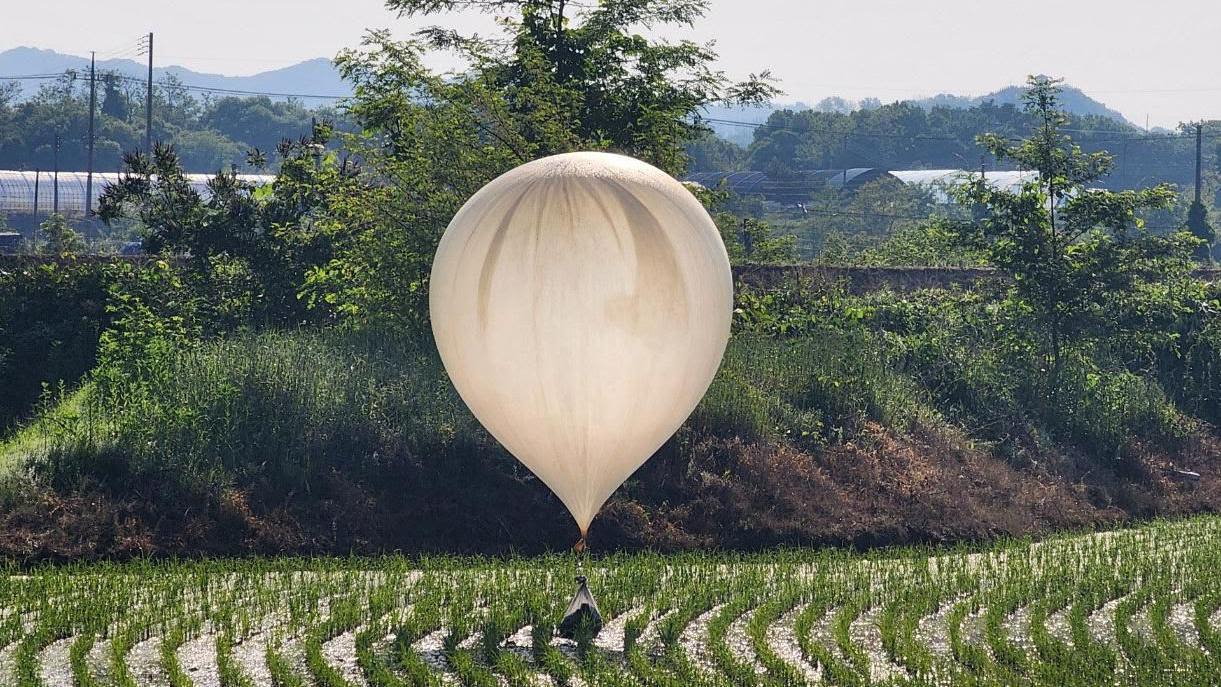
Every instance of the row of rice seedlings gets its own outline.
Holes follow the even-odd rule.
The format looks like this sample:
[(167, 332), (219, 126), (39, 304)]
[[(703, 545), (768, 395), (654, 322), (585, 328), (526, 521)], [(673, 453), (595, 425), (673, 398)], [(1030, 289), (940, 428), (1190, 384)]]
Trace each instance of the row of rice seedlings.
[[(321, 645), (340, 632), (357, 631), (357, 660), (372, 685), (437, 684), (441, 671), (421, 659), (412, 645), (425, 635), (445, 627), (448, 668), (469, 684), (527, 684), (539, 670), (565, 685), (578, 675), (588, 684), (801, 684), (805, 678), (768, 648), (768, 627), (800, 605), (793, 628), (803, 655), (834, 684), (867, 684), (871, 658), (853, 637), (853, 624), (876, 619), (886, 659), (906, 669), (913, 684), (932, 684), (952, 675), (955, 684), (1072, 684), (1159, 679), (1173, 667), (1172, 684), (1210, 684), (1217, 633), (1211, 617), (1217, 612), (1219, 518), (1203, 518), (1181, 523), (1165, 523), (1093, 537), (1058, 538), (1036, 545), (1008, 542), (978, 553), (911, 550), (856, 556), (787, 551), (755, 556), (619, 556), (584, 563), (608, 618), (635, 608), (644, 611), (624, 625), (626, 672), (587, 640), (577, 644), (572, 658), (551, 641), (577, 563), (567, 556), (502, 562), (438, 557), (410, 563), (403, 559), (170, 563), (58, 568), (0, 582), (0, 634), (18, 641), (13, 661), (22, 687), (39, 684), (38, 657), (48, 644), (76, 635), (68, 652), (77, 685), (96, 684), (85, 659), (97, 638), (109, 638), (111, 681), (118, 687), (135, 685), (125, 661), (135, 643), (160, 633), (161, 653), (171, 685), (183, 682), (174, 669), (178, 644), (206, 627), (217, 636), (217, 664), (224, 687), (249, 687), (228, 651), (273, 613), (285, 619), (273, 632), (266, 660), (276, 685), (343, 684), (327, 673)], [(949, 619), (953, 655), (949, 661), (933, 654), (915, 638), (920, 620), (950, 599), (958, 600)], [(697, 666), (678, 640), (690, 621), (721, 603), (708, 626), (712, 674)], [(1192, 603), (1201, 650), (1182, 643), (1165, 618), (1175, 603)], [(1090, 616), (1136, 589), (1138, 593), (1114, 605), (1117, 647), (1091, 636)], [(725, 641), (731, 624), (749, 613), (745, 631), (765, 674), (735, 654)], [(381, 616), (408, 603), (395, 581), (413, 564), (423, 570), (409, 613), (393, 622)], [(1005, 619), (1028, 607), (1032, 653), (1019, 649), (1007, 635)], [(533, 649), (528, 657), (503, 650), (507, 636), (530, 624)], [(1045, 625), (1049, 614), (1067, 608), (1072, 642), (1052, 638)], [(978, 611), (982, 622), (982, 643), (967, 642), (962, 635), (963, 618)], [(303, 645), (308, 672), (300, 673), (285, 652), (294, 640)], [(651, 653), (638, 641), (652, 618), (660, 650)], [(1147, 606), (1148, 634), (1129, 631), (1130, 619)], [(387, 653), (374, 645), (393, 628), (394, 642)], [(815, 623), (829, 628), (830, 642), (810, 636)]]
[(769, 629), (780, 622), (781, 618), (795, 609), (804, 600), (804, 591), (800, 579), (790, 578), (782, 581), (777, 588), (769, 590), (765, 601), (756, 607), (746, 627), (747, 636), (757, 659), (766, 671), (763, 683), (771, 685), (802, 685), (806, 683), (805, 675), (801, 670), (776, 652), (770, 641)]
[[(265, 649), (266, 665), (274, 683), (286, 687), (297, 687), (312, 682), (294, 666), (294, 655), (289, 652), (289, 644), (300, 639), (300, 649), (306, 673), (322, 668), (315, 653), (320, 647), (318, 637), (311, 635), (311, 630), (321, 627), (326, 630), (329, 619), (338, 613), (341, 617), (349, 612), (346, 605), (354, 600), (366, 597), (370, 586), (377, 584), (376, 573), (335, 570), (311, 574), (294, 574), (294, 578), (301, 591), (286, 598), (284, 622), (275, 629)], [(317, 679), (316, 673), (311, 679)]]
[[(678, 647), (678, 638), (685, 623), (682, 619), (697, 611), (696, 607), (704, 600), (691, 599), (696, 588), (704, 584), (704, 580), (692, 577), (687, 570), (672, 568), (666, 571), (667, 585), (649, 601), (641, 614), (629, 620), (625, 626), (624, 643), (624, 657), (626, 669), (635, 680), (646, 685), (669, 685), (682, 684), (681, 680), (670, 672), (663, 659), (668, 652), (681, 651)], [(648, 632), (651, 626), (654, 631), (651, 636)]]
[(1221, 663), (1194, 646), (1183, 641), (1169, 625), (1168, 616), (1172, 605), (1197, 598), (1205, 589), (1197, 574), (1217, 564), (1218, 554), (1214, 549), (1204, 549), (1152, 569), (1143, 585), (1141, 597), (1146, 604), (1147, 629), (1144, 636), (1136, 636), (1125, 628), (1119, 637), (1131, 675), (1139, 681), (1180, 685), (1217, 684), (1221, 677)]
[(968, 593), (977, 591), (978, 580), (964, 570), (960, 556), (958, 561), (939, 561), (934, 567), (932, 559), (913, 560), (903, 584), (890, 589), (879, 616), (879, 627), (883, 648), (890, 659), (918, 684), (935, 683), (948, 669), (917, 634), (923, 621), (933, 617), (946, 606), (952, 605)]
[(761, 593), (771, 582), (755, 569), (732, 581), (730, 588), (725, 593), (726, 598), (706, 625), (706, 650), (716, 671), (719, 677), (723, 677), (734, 684), (751, 685), (758, 683), (754, 667), (748, 663), (729, 646), (727, 635), (732, 624), (743, 615), (759, 605)]
[(825, 584), (813, 584), (805, 610), (796, 618), (795, 629), (799, 646), (805, 659), (822, 670), (822, 674), (829, 683), (836, 685), (855, 685), (860, 683), (859, 677), (848, 664), (833, 652), (830, 647), (816, 640), (812, 634), (816, 623), (828, 623), (837, 613), (837, 607), (846, 601), (846, 591), (838, 586)]
[(1005, 621), (1021, 609), (1028, 607), (1046, 591), (1041, 584), (1045, 581), (1033, 564), (1033, 557), (1011, 557), (1003, 581), (990, 589), (982, 619), (982, 635), (987, 648), (986, 656), (992, 660), (987, 662), (989, 670), (999, 681), (1018, 682), (1029, 672), (1029, 659), (1025, 650), (1016, 645), (1004, 625)]

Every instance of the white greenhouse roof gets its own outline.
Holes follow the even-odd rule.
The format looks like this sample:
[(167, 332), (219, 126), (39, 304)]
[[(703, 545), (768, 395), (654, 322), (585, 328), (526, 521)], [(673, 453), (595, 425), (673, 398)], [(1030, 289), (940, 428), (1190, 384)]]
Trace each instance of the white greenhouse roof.
[[(36, 180), (38, 187), (38, 205), (37, 212), (41, 217), (54, 212), (56, 177), (58, 178), (58, 205), (60, 213), (68, 217), (84, 217), (86, 213), (85, 201), (87, 182), (87, 172), (59, 172), (57, 176), (52, 172), (16, 171), (0, 170), (0, 213), (13, 214), (30, 214), (34, 211), (35, 189)], [(121, 175), (117, 173), (93, 172), (93, 208), (96, 213), (98, 199), (106, 185), (116, 183)], [(207, 184), (215, 174), (187, 174), (187, 179), (194, 189), (205, 197), (208, 193)], [(258, 186), (273, 183), (275, 175), (238, 174), (239, 179)]]
[[(936, 200), (943, 203), (951, 202), (947, 190), (964, 183), (978, 180), (979, 172), (951, 169), (937, 170), (890, 170), (890, 174), (904, 183), (923, 187), (932, 192)], [(984, 171), (984, 177), (987, 184), (995, 189), (1008, 192), (1019, 192), (1024, 184), (1038, 179), (1038, 171)]]

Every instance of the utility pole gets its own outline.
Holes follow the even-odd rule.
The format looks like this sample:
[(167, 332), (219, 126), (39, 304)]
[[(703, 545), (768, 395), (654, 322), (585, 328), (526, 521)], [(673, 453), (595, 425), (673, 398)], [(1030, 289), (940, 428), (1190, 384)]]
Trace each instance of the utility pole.
[(151, 157), (152, 153), (152, 119), (153, 97), (153, 47), (154, 35), (151, 31), (147, 36), (147, 43), (146, 47), (148, 60), (147, 67), (146, 119), (145, 146), (145, 153)]
[(85, 207), (86, 205), (86, 217), (92, 217), (93, 176), (94, 160), (95, 132), (96, 90), (95, 65), (95, 52), (91, 51), (90, 84), (88, 143), (88, 151)]
[(1201, 204), (1202, 168), (1202, 122), (1195, 125), (1196, 131), (1196, 149), (1195, 172), (1195, 194), (1194, 199), (1197, 204)]
[(59, 214), (59, 192), (58, 185), (59, 159), (59, 154), (61, 142), (61, 136), (57, 133), (54, 140), (53, 168), (53, 214)]
[(1216, 239), (1216, 233), (1208, 222), (1207, 211), (1202, 202), (1202, 122), (1195, 124), (1196, 144), (1195, 177), (1195, 188), (1194, 201), (1189, 208), (1186, 225), (1187, 230), (1201, 242), (1195, 249), (1195, 257), (1203, 263), (1211, 264), (1213, 244)]

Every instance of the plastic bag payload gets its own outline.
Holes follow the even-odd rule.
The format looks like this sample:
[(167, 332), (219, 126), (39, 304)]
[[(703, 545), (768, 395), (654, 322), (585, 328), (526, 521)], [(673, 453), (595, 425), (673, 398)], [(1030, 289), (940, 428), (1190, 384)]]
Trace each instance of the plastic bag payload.
[(565, 614), (558, 627), (558, 635), (567, 639), (577, 639), (579, 632), (583, 629), (587, 632), (589, 637), (594, 637), (602, 630), (603, 622), (597, 604), (587, 586), (587, 577), (577, 575), (576, 580), (579, 584), (579, 588), (566, 610)]

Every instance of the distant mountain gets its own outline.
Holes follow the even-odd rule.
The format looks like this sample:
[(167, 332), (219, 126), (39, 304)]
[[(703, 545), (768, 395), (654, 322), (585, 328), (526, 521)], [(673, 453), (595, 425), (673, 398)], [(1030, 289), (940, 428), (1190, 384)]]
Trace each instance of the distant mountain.
[[(997, 105), (1013, 104), (1020, 105), (1022, 96), (1027, 89), (1023, 86), (1011, 85), (986, 95), (973, 97), (948, 94), (940, 94), (929, 98), (913, 101), (929, 109), (938, 106), (964, 109), (974, 107), (989, 101)], [(1121, 113), (1108, 107), (1103, 103), (1092, 98), (1079, 89), (1065, 84), (1060, 93), (1061, 107), (1074, 115), (1098, 115), (1113, 119), (1121, 123), (1132, 125)]]
[[(351, 94), (350, 86), (341, 79), (330, 60), (323, 58), (315, 58), (287, 67), (247, 76), (227, 76), (219, 74), (199, 72), (180, 66), (154, 66), (154, 80), (160, 80), (166, 75), (173, 75), (186, 85), (199, 87), (290, 94), (304, 94), (330, 96), (346, 96)], [(29, 47), (19, 47), (0, 52), (0, 81), (6, 76), (14, 76), (59, 73), (72, 69), (88, 71), (89, 58)], [(143, 79), (147, 76), (147, 65), (128, 59), (98, 61), (97, 69), (117, 72), (127, 76)], [(25, 80), (18, 82), (26, 95), (36, 92), (43, 81)], [(328, 99), (301, 98), (305, 103), (311, 105), (332, 102)]]
[[(181, 66), (154, 67), (154, 79), (171, 73), (186, 85), (209, 88), (277, 93), (346, 96), (351, 94), (351, 87), (341, 79), (329, 59), (315, 58), (287, 67), (247, 76), (230, 76), (195, 71)], [(753, 129), (748, 124), (764, 123), (775, 109), (831, 109), (842, 111), (846, 108), (875, 106), (881, 102), (871, 98), (855, 103), (834, 97), (825, 99), (814, 107), (804, 103), (776, 103), (770, 106), (745, 108), (715, 106), (707, 109), (706, 116), (712, 119), (727, 120), (741, 124), (711, 123), (718, 135), (742, 145), (748, 145), (753, 136)], [(69, 69), (88, 70), (88, 57), (75, 56), (37, 48), (19, 47), (0, 52), (0, 77), (38, 74), (61, 73)], [(982, 96), (964, 96), (944, 94), (913, 101), (926, 108), (939, 107), (969, 108), (990, 100), (998, 105), (1019, 103), (1025, 87), (1013, 85)], [(1070, 112), (1079, 115), (1100, 115), (1131, 125), (1122, 114), (1093, 99), (1077, 88), (1065, 85), (1061, 94), (1062, 106)], [(114, 71), (142, 80), (146, 75), (147, 65), (128, 59), (98, 61), (97, 69)], [(26, 95), (36, 92), (43, 81), (27, 80), (18, 82)], [(305, 98), (304, 102), (310, 106), (331, 101)]]
[[(867, 98), (861, 101), (849, 101), (836, 97), (828, 97), (813, 106), (801, 102), (791, 103), (775, 103), (761, 107), (737, 107), (715, 106), (705, 109), (705, 117), (711, 120), (709, 125), (717, 135), (744, 147), (749, 145), (753, 139), (754, 125), (765, 123), (772, 112), (783, 109), (847, 112), (856, 109), (870, 109), (881, 105), (881, 101), (875, 98)], [(909, 101), (925, 108), (942, 107), (965, 109), (990, 101), (997, 105), (1013, 104), (1019, 106), (1026, 87), (1012, 85), (982, 96), (961, 96), (949, 94), (940, 94), (933, 97)], [(1120, 113), (1087, 95), (1082, 90), (1064, 84), (1060, 96), (1062, 108), (1075, 115), (1100, 115), (1130, 126), (1135, 126)]]

